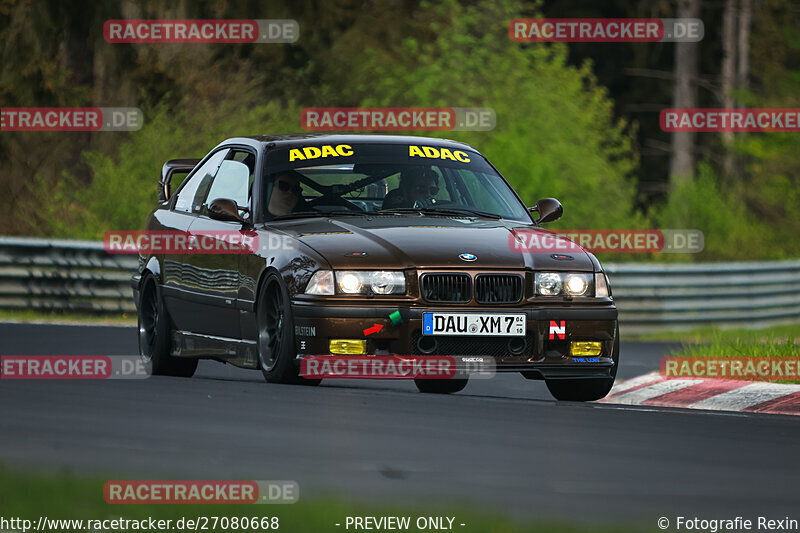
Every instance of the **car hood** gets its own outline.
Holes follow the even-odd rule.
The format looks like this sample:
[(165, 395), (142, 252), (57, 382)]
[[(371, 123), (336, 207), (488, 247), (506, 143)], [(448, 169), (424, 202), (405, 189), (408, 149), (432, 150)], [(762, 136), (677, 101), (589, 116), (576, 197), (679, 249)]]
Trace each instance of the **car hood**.
[[(514, 250), (512, 229), (522, 229), (543, 235), (554, 235), (550, 231), (519, 223), (469, 218), (451, 218), (423, 215), (396, 215), (391, 216), (324, 218), (293, 220), (280, 223), (279, 229), (317, 251), (336, 269), (440, 268), (479, 269), (517, 269), (593, 271), (594, 265), (588, 254), (579, 247), (565, 254), (546, 252), (531, 253)], [(477, 259), (469, 262), (460, 258), (460, 254), (473, 254)]]

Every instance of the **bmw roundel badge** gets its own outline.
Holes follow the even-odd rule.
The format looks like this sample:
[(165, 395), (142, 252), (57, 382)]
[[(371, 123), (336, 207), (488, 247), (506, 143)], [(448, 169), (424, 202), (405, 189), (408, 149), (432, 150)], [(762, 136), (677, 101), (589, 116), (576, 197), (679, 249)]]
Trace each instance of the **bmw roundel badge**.
[(463, 253), (459, 255), (459, 258), (465, 261), (469, 262), (477, 260), (477, 256), (473, 254), (469, 253)]

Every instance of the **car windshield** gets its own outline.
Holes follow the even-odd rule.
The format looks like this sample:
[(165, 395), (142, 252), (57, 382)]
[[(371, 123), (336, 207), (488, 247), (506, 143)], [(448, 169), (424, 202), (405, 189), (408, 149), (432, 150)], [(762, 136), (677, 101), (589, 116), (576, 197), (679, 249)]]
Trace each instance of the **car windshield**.
[(265, 178), (265, 215), (267, 219), (322, 215), (356, 215), (368, 213), (393, 213), (418, 212), (426, 215), (459, 217), (470, 216), (531, 222), (527, 210), (500, 175), (477, 152), (450, 147), (417, 145), (320, 143), (270, 151), (266, 159)]

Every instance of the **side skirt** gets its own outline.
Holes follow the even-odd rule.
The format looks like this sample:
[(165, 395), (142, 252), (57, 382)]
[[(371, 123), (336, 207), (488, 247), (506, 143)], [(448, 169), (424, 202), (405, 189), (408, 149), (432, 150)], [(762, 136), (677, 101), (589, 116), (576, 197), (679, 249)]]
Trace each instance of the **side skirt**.
[(237, 339), (199, 334), (186, 331), (172, 331), (172, 346), (171, 355), (178, 357), (214, 359), (229, 363), (239, 367), (253, 369), (257, 369), (257, 347), (255, 341)]

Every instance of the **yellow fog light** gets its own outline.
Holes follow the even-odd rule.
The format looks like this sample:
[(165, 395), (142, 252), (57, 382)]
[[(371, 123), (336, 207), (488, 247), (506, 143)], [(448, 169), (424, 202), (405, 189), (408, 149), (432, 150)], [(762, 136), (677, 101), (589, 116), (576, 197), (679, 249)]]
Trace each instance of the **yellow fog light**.
[(329, 349), (331, 354), (352, 355), (362, 355), (366, 354), (366, 340), (330, 339)]
[(580, 341), (571, 341), (570, 355), (575, 356), (596, 356), (601, 354), (602, 348), (602, 342)]

